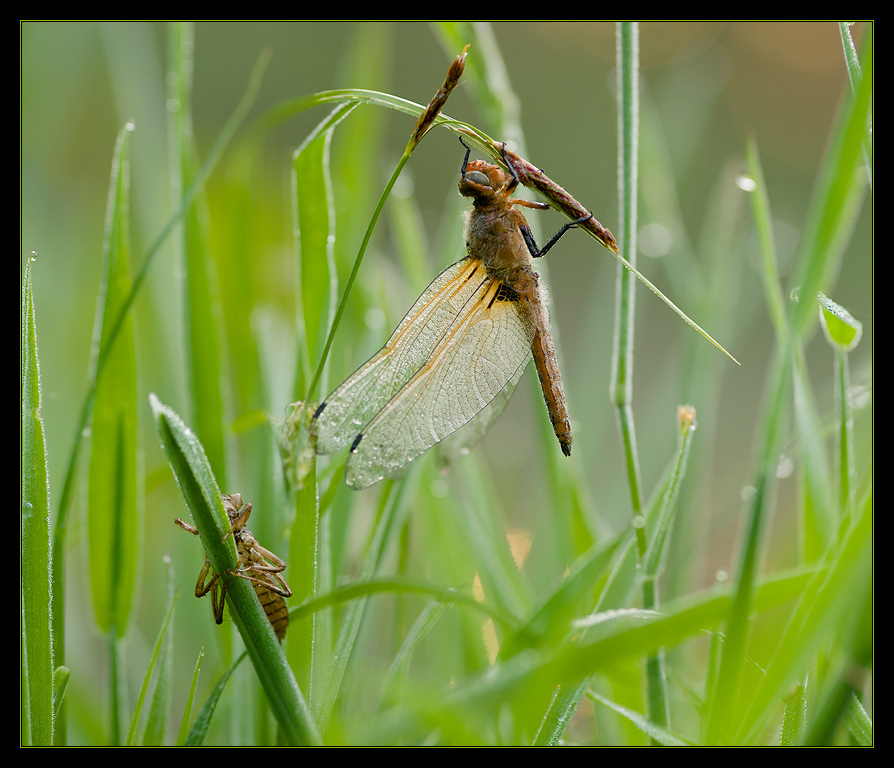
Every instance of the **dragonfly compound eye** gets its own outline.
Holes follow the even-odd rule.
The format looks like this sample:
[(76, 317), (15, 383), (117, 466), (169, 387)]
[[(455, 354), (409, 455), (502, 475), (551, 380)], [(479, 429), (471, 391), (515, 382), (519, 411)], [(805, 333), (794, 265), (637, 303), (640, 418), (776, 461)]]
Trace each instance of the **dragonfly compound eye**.
[(490, 181), (484, 173), (479, 171), (469, 171), (464, 175), (464, 180), (481, 186), (490, 187)]

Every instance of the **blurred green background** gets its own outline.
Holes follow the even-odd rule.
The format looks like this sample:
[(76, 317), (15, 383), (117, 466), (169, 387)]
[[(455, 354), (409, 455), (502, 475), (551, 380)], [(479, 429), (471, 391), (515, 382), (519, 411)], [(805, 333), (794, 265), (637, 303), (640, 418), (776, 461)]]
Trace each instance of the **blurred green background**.
[[(749, 200), (736, 185), (750, 134), (760, 149), (776, 230), (781, 270), (791, 263), (838, 105), (849, 88), (837, 23), (654, 22), (641, 24), (640, 270), (742, 362), (737, 368), (699, 337), (646, 290), (638, 289), (634, 399), (643, 477), (651, 488), (676, 445), (676, 407), (688, 402), (700, 411), (698, 505), (706, 517), (679, 547), (695, 564), (693, 587), (712, 583), (717, 571), (731, 568), (743, 495), (753, 472), (754, 424), (775, 342), (762, 297)], [(34, 287), (52, 498), (57, 499), (84, 391), (96, 302), (110, 164), (117, 131), (132, 119), (133, 269), (172, 213), (164, 116), (166, 35), (164, 23), (26, 22), (21, 23), (21, 261), (35, 251)], [(418, 22), (197, 22), (195, 28), (194, 128), (203, 157), (236, 106), (261, 51), (273, 52), (253, 118), (288, 98), (335, 88), (370, 88), (426, 104), (457, 51), (445, 51), (429, 24)], [(517, 100), (527, 157), (568, 190), (618, 236), (613, 22), (494, 22), (491, 26)], [(607, 527), (621, 528), (630, 514), (613, 410), (608, 396), (616, 264), (608, 253), (572, 231), (548, 256), (552, 320), (575, 433), (574, 462)], [(284, 124), (265, 142), (254, 191), (270, 221), (253, 257), (251, 290), (225, 298), (230, 312), (251, 313), (267, 345), (282, 347), (282, 370), (266, 374), (273, 385), (264, 408), (278, 418), (291, 398), (295, 308), (289, 182), (290, 156), (328, 109), (316, 110)], [(407, 282), (386, 294), (394, 304), (363, 341), (337, 336), (328, 385), (333, 385), (376, 349), (428, 281), (446, 265), (438, 245), (458, 235), (461, 221), (443, 216), (455, 196), (462, 150), (448, 131), (434, 131), (413, 155), (406, 176), (424, 218), (429, 272), (420, 280), (401, 276), (386, 212), (360, 274), (360, 290), (377, 291), (394, 276)], [(136, 306), (142, 386), (185, 413), (179, 286), (172, 247), (164, 250)], [(472, 458), (505, 479), (510, 525), (525, 528), (550, 513), (537, 502), (538, 471), (529, 444), (545, 415), (530, 371), (510, 406)], [(150, 487), (142, 599), (146, 607), (163, 601), (161, 557), (176, 547), (184, 555), (176, 574), (188, 597), (201, 559), (196, 542), (177, 532), (170, 520), (183, 512), (156, 440), (147, 434), (146, 464)], [(866, 203), (831, 297), (863, 323), (863, 341), (851, 358), (853, 382), (865, 391), (857, 405), (867, 405), (872, 391), (873, 206)], [(335, 133), (333, 155), (354, 165), (376, 197), (405, 145), (414, 121), (406, 115), (380, 110), (376, 133)], [(90, 663), (89, 602), (75, 591), (81, 568), (73, 547), (69, 598), (70, 656)], [(818, 331), (807, 351), (819, 407), (834, 428), (832, 354)], [(793, 508), (781, 503), (769, 538), (775, 567), (792, 563), (796, 555)], [(461, 84), (450, 98), (445, 113), (493, 132)], [(686, 371), (696, 357), (713, 378), (717, 399), (705, 407)], [(361, 39), (389, 57), (359, 72), (346, 60)], [(871, 417), (857, 420), (858, 465), (871, 461)], [(541, 242), (563, 223), (557, 215), (535, 214)], [(708, 275), (724, 276), (707, 303), (691, 303)], [(142, 609), (136, 625), (150, 644), (159, 616)], [(266, 479), (246, 477), (235, 470), (236, 491), (250, 492)], [(337, 213), (368, 219), (371, 210), (349, 209), (335, 189)], [(781, 499), (794, 497), (795, 480), (781, 472)], [(228, 163), (227, 157), (207, 188), (213, 202)], [(211, 633), (210, 607), (201, 605), (202, 619)], [(862, 24), (853, 29), (859, 49)]]

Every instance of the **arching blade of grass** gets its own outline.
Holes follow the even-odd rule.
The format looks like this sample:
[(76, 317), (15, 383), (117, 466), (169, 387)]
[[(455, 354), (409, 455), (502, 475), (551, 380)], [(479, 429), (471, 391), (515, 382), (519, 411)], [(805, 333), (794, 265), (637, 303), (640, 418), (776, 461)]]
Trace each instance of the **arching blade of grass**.
[[(153, 394), (150, 398), (158, 436), (179, 487), (191, 512), (214, 572), (219, 574), (234, 570), (238, 565), (232, 536), (227, 536), (229, 525), (218, 485), (199, 441), (174, 412), (164, 405)], [(235, 578), (228, 581), (227, 602), (275, 717), (289, 742), (296, 745), (320, 743), (317, 729), (277, 639), (251, 584), (245, 579)]]
[(651, 739), (653, 743), (663, 746), (693, 746), (691, 743), (651, 721), (645, 718), (637, 712), (621, 706), (591, 691), (587, 695), (597, 702), (609, 708), (631, 721), (634, 725)]
[[(533, 691), (554, 689), (557, 683), (572, 686), (601, 671), (607, 672), (630, 660), (638, 660), (662, 647), (669, 648), (721, 625), (729, 611), (734, 596), (730, 586), (726, 586), (668, 603), (660, 615), (651, 616), (622, 613), (605, 621), (599, 637), (585, 644), (567, 644), (552, 652), (538, 653), (533, 650), (515, 656), (447, 689), (439, 690), (407, 703), (397, 711), (385, 713), (361, 731), (359, 744), (417, 742), (432, 729), (455, 727), (461, 732), (466, 725), (486, 718), (519, 697), (529, 698)], [(797, 598), (817, 572), (804, 570), (770, 579), (757, 589), (754, 607), (757, 613), (771, 610)]]

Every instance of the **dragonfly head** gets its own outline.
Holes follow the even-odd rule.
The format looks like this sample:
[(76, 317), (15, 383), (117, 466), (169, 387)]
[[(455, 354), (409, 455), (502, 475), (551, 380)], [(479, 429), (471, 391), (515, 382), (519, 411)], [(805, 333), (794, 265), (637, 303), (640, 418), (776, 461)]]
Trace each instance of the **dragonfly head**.
[(459, 185), (459, 190), (462, 195), (474, 198), (476, 202), (481, 203), (489, 202), (500, 196), (507, 194), (506, 183), (513, 178), (506, 174), (497, 166), (481, 160), (474, 160), (467, 163)]

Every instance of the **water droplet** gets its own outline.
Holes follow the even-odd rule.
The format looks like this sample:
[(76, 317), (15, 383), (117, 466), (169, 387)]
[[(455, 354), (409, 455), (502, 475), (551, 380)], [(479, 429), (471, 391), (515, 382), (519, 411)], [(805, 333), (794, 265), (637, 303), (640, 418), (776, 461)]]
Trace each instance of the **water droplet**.
[(780, 459), (777, 465), (776, 474), (777, 478), (785, 478), (790, 476), (794, 470), (794, 463), (791, 458), (783, 456)]
[(735, 182), (738, 187), (744, 191), (751, 192), (756, 189), (756, 183), (750, 174), (742, 173), (736, 178)]

